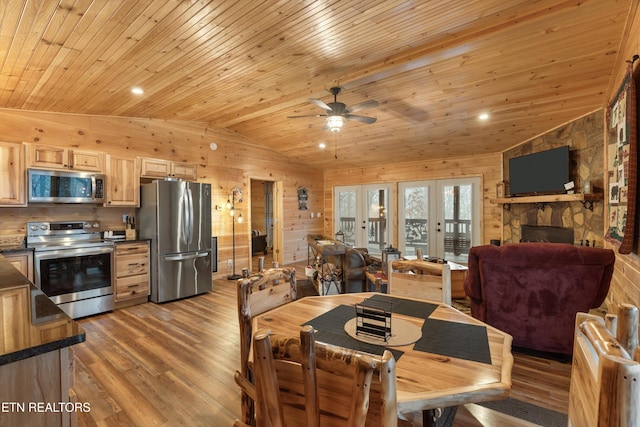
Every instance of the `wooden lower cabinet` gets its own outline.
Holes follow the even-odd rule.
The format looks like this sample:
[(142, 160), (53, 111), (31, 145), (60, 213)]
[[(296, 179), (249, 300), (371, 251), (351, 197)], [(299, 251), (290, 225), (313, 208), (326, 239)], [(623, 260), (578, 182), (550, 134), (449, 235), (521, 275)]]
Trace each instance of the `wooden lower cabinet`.
[(74, 355), (71, 346), (59, 349), (0, 366), (0, 378), (2, 378), (2, 387), (0, 387), (0, 401), (3, 406), (0, 412), (0, 426), (19, 426), (29, 427), (52, 426), (68, 427), (77, 425), (77, 412), (82, 411), (91, 411), (90, 402), (78, 402), (74, 390)]
[(33, 252), (25, 250), (26, 251), (6, 252), (2, 253), (2, 256), (6, 259), (26, 277), (33, 282), (34, 278)]
[(0, 328), (0, 354), (6, 354), (21, 350), (29, 346), (30, 342), (30, 324), (24, 319), (30, 319), (29, 312), (29, 289), (28, 284), (11, 289), (3, 290), (0, 294)]
[(148, 241), (134, 241), (130, 242), (116, 242), (115, 249), (114, 275), (115, 279), (115, 298), (116, 308), (121, 308), (127, 306), (146, 302), (150, 293), (150, 253)]

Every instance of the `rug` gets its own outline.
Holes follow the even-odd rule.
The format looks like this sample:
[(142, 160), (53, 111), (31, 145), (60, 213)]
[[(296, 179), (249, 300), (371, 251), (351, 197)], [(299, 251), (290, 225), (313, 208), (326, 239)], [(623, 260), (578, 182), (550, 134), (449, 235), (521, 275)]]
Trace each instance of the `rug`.
[(525, 402), (510, 398), (503, 400), (478, 403), (479, 405), (498, 412), (528, 421), (535, 424), (546, 427), (566, 427), (568, 423), (568, 418), (567, 414), (544, 408)]

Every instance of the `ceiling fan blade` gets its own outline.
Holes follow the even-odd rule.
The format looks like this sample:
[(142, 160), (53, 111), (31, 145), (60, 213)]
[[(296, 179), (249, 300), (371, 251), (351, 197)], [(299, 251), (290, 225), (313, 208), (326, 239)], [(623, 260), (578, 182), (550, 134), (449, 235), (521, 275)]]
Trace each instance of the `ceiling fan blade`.
[(325, 117), (328, 115), (324, 114), (316, 114), (312, 115), (307, 115), (291, 116), (287, 116), (287, 118), (301, 118), (318, 117)]
[(365, 109), (377, 107), (380, 104), (376, 101), (374, 100), (367, 100), (367, 101), (349, 106), (346, 110), (347, 113), (351, 113)]
[(322, 101), (318, 99), (312, 98), (308, 98), (308, 101), (313, 104), (323, 109), (328, 111), (332, 111), (332, 108), (328, 105)]
[(348, 114), (347, 113), (344, 117), (348, 120), (353, 120), (368, 124), (371, 124), (377, 121), (377, 118), (364, 116)]

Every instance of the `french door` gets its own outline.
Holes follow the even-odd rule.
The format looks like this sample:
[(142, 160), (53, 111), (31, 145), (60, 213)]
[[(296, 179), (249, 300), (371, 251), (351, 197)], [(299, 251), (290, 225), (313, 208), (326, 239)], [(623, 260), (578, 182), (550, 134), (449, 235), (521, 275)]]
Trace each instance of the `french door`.
[(398, 212), (399, 217), (398, 232), (399, 248), (403, 255), (414, 256), (419, 248), (425, 256), (442, 258), (456, 262), (467, 263), (468, 253), (471, 246), (479, 244), (480, 240), (481, 209), (480, 196), (480, 178), (462, 178), (458, 179), (398, 183)]
[(344, 234), (344, 243), (353, 247), (367, 248), (370, 253), (379, 255), (392, 241), (391, 231), (393, 223), (392, 210), (389, 206), (391, 189), (391, 184), (374, 184), (372, 185), (334, 187), (334, 227), (336, 232)]

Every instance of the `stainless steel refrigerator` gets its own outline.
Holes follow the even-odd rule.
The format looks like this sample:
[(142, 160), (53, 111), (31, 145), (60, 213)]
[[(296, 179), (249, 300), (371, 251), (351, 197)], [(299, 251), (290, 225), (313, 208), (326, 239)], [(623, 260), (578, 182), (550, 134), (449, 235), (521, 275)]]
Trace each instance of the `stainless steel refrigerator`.
[(212, 289), (211, 216), (211, 186), (206, 184), (173, 180), (158, 180), (141, 186), (141, 206), (138, 210), (137, 225), (140, 239), (151, 239), (151, 301), (158, 303), (170, 301), (207, 292)]

